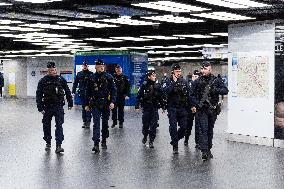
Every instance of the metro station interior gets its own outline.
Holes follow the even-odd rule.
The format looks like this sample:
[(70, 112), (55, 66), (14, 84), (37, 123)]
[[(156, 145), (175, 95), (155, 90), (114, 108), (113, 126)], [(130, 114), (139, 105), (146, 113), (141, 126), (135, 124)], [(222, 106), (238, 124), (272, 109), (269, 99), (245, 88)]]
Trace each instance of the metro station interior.
[[(278, 0), (0, 0), (0, 71), (4, 82), (0, 88), (2, 92), (0, 102), (0, 188), (161, 188), (206, 188), (210, 189), (247, 188), (283, 188), (284, 126), (284, 71), (284, 0)], [(229, 91), (222, 99), (222, 110), (215, 121), (212, 153), (214, 157), (208, 161), (202, 161), (202, 153), (195, 146), (194, 126), (189, 139), (188, 145), (184, 145), (182, 138), (179, 142), (179, 153), (174, 155), (170, 141), (168, 112), (159, 110), (159, 118), (154, 148), (142, 144), (142, 113), (134, 110), (135, 99), (145, 77), (149, 70), (155, 70), (158, 83), (162, 82), (165, 72), (169, 78), (173, 72), (173, 65), (178, 64), (181, 68), (181, 74), (184, 79), (191, 78), (193, 72), (202, 68), (205, 62), (211, 65), (213, 75), (221, 77), (224, 85)], [(108, 148), (96, 153), (92, 152), (93, 122), (89, 129), (82, 128), (82, 107), (75, 93), (74, 97), (74, 107), (70, 110), (64, 105), (64, 140), (62, 144), (65, 150), (63, 153), (55, 153), (55, 121), (52, 119), (52, 137), (51, 150), (46, 152), (42, 124), (43, 115), (37, 109), (36, 95), (39, 81), (48, 73), (47, 63), (55, 62), (58, 75), (65, 79), (70, 90), (83, 63), (87, 62), (90, 70), (95, 72), (97, 59), (102, 59), (107, 73), (114, 74), (117, 65), (121, 66), (124, 74), (128, 77), (131, 84), (130, 99), (126, 100), (124, 124), (123, 128), (112, 127), (111, 115), (108, 122), (109, 128)]]

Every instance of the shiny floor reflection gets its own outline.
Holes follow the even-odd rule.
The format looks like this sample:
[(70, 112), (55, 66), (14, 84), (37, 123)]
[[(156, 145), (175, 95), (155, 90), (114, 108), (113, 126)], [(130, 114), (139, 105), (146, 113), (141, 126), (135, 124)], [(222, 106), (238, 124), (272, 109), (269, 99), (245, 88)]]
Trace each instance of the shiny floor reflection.
[(54, 126), (52, 131), (53, 135), (52, 148), (50, 152), (44, 151), (45, 143), (42, 139), (43, 135), (41, 122), (42, 116), (36, 111), (35, 100), (31, 99), (25, 100), (0, 99), (0, 188), (122, 188), (208, 188), (213, 189), (244, 188), (282, 188), (284, 183), (283, 149), (229, 142), (225, 141), (225, 133), (227, 122), (226, 109), (222, 112), (217, 121), (215, 129), (213, 153), (214, 157), (210, 162), (202, 163), (200, 152), (194, 149), (194, 137), (190, 137), (190, 142), (188, 147), (183, 146), (183, 140), (180, 144), (178, 155), (173, 155), (169, 139), (167, 114), (161, 114), (157, 136), (154, 149), (150, 149), (141, 143), (142, 136), (141, 131), (141, 115), (131, 111), (126, 111), (126, 120), (124, 129), (115, 128), (110, 130), (110, 136), (107, 150), (102, 150), (99, 155), (91, 152), (92, 146), (92, 130), (82, 130), (81, 125), (81, 117), (80, 110), (74, 109), (70, 111), (66, 110), (64, 128), (65, 140), (63, 144), (65, 151), (62, 155), (55, 155)]

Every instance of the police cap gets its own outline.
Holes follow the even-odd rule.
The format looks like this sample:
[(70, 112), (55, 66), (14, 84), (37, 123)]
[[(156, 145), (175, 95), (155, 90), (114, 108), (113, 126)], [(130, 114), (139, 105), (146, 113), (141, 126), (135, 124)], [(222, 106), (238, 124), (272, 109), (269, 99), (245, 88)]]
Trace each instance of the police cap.
[(180, 70), (181, 68), (179, 64), (173, 64), (172, 66), (172, 70)]
[(202, 68), (206, 67), (211, 66), (210, 62), (203, 62), (201, 66)]
[(95, 62), (95, 65), (104, 65), (104, 63), (101, 59), (97, 59)]
[(51, 62), (51, 61), (47, 63), (47, 68), (55, 68), (56, 66), (55, 67), (55, 62)]
[(148, 70), (146, 74), (148, 77), (154, 74), (155, 74), (155, 70)]
[(195, 70), (194, 69), (193, 75), (198, 75), (199, 77), (201, 73), (199, 72), (201, 71)]
[(122, 67), (118, 64), (114, 67), (118, 69)]
[(88, 63), (85, 59), (82, 64), (82, 65), (87, 66), (88, 66)]

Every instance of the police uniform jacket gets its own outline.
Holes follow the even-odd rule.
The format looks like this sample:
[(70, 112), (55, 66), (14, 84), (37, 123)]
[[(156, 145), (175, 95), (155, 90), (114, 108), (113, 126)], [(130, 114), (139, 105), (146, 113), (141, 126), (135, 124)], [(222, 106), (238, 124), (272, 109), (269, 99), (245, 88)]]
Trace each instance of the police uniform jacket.
[(123, 99), (124, 101), (125, 96), (130, 96), (130, 83), (128, 77), (122, 74), (120, 75), (114, 74), (114, 80), (117, 90), (117, 98), (119, 99)]
[[(192, 107), (201, 108), (207, 108), (213, 106), (213, 107), (217, 105), (219, 101), (219, 95), (226, 95), (228, 94), (228, 90), (226, 86), (224, 85), (223, 81), (212, 74), (208, 75), (210, 76), (201, 76), (192, 83), (192, 95), (191, 93), (192, 101)], [(208, 94), (206, 98), (205, 98), (204, 94), (206, 93), (206, 86), (209, 86)], [(201, 103), (202, 99), (205, 99), (209, 101), (207, 102)]]
[(88, 70), (84, 70), (79, 72), (78, 72), (75, 79), (72, 90), (72, 94), (73, 92), (75, 95), (76, 89), (79, 83), (79, 93), (80, 95), (84, 95), (85, 92), (88, 85), (89, 80), (91, 76), (94, 73)]
[(90, 78), (90, 81), (87, 88), (87, 92), (88, 104), (86, 105), (93, 106), (108, 107), (110, 103), (116, 103), (117, 90), (112, 76), (109, 74), (105, 72), (101, 73), (95, 72), (97, 73), (92, 74)]
[(146, 79), (143, 83), (137, 94), (135, 108), (138, 109), (139, 109), (140, 104), (142, 108), (153, 108), (151, 107), (158, 108), (164, 108), (162, 96), (162, 89), (160, 84), (155, 82), (148, 79)]
[(52, 76), (46, 75), (39, 81), (36, 92), (36, 100), (38, 111), (43, 111), (45, 106), (59, 105), (63, 106), (65, 105), (65, 101), (64, 97), (66, 94), (66, 98), (68, 103), (68, 107), (73, 107), (73, 102), (70, 89), (69, 88), (67, 84), (67, 82), (63, 77), (56, 75), (58, 76)]
[(190, 104), (190, 88), (188, 83), (185, 79), (181, 78), (177, 78), (179, 79), (175, 82), (172, 78), (170, 80), (169, 78), (167, 82), (163, 87), (164, 93), (167, 100), (167, 106), (170, 107), (178, 107), (176, 108), (184, 107), (188, 107)]

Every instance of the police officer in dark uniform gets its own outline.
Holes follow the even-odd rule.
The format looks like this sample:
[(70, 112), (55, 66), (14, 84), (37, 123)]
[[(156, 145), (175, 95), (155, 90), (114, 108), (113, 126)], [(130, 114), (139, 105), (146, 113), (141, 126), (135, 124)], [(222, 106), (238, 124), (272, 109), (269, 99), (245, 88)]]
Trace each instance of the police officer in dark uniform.
[(109, 137), (108, 122), (110, 114), (110, 109), (114, 109), (116, 98), (116, 93), (117, 93), (115, 85), (113, 78), (110, 74), (106, 73), (105, 70), (104, 64), (102, 60), (98, 59), (96, 62), (96, 73), (94, 73), (90, 79), (89, 85), (87, 89), (88, 99), (88, 106), (86, 106), (86, 110), (89, 111), (91, 110), (93, 117), (93, 135), (92, 139), (94, 142), (94, 146), (92, 150), (96, 153), (100, 152), (99, 148), (100, 136), (100, 118), (102, 118), (102, 127), (101, 131), (102, 137), (101, 145), (102, 149), (107, 149), (106, 139)]
[(154, 70), (149, 70), (146, 75), (146, 78), (138, 92), (138, 94), (136, 98), (136, 103), (135, 108), (138, 112), (140, 106), (140, 104), (143, 109), (142, 122), (143, 125), (142, 130), (143, 137), (144, 136), (141, 143), (146, 144), (148, 135), (149, 135), (149, 146), (150, 148), (154, 148), (154, 147), (153, 143), (156, 136), (156, 130), (158, 119), (158, 110), (159, 108), (163, 108), (162, 89), (159, 83), (156, 83), (156, 75)]
[(199, 141), (203, 162), (213, 157), (211, 150), (212, 146), (213, 132), (214, 125), (217, 118), (218, 111), (218, 107), (219, 95), (224, 95), (228, 94), (228, 90), (222, 81), (212, 74), (212, 70), (210, 62), (204, 62), (202, 66), (203, 70), (202, 71), (202, 76), (197, 79), (193, 84), (192, 91), (193, 91), (192, 96), (192, 112), (196, 113), (195, 120), (196, 118), (196, 123), (200, 129), (200, 134)]
[(55, 136), (56, 144), (56, 148), (55, 152), (58, 153), (64, 152), (64, 150), (61, 146), (62, 142), (64, 139), (62, 124), (64, 123), (64, 111), (63, 106), (65, 105), (65, 101), (64, 96), (66, 96), (68, 103), (68, 109), (70, 110), (73, 106), (73, 102), (70, 90), (67, 84), (67, 81), (62, 77), (57, 75), (57, 73), (54, 62), (48, 62), (47, 69), (48, 67), (48, 74), (39, 81), (36, 93), (36, 100), (38, 111), (43, 114), (43, 120), (42, 118), (44, 136), (43, 138), (46, 142), (46, 150), (49, 150), (51, 147), (51, 138), (52, 140), (51, 131), (51, 124), (52, 118), (54, 115), (56, 124)]
[(117, 90), (117, 95), (116, 104), (114, 108), (113, 110), (112, 108), (112, 117), (113, 123), (111, 127), (114, 128), (117, 124), (117, 119), (118, 117), (119, 124), (119, 128), (123, 128), (124, 116), (124, 112), (125, 100), (129, 99), (130, 93), (130, 84), (129, 80), (126, 76), (122, 74), (122, 69), (120, 65), (117, 65), (115, 68), (114, 80)]
[[(173, 153), (176, 154), (178, 153), (178, 141), (182, 138), (184, 137), (186, 127), (187, 123), (187, 109), (189, 105), (190, 101), (190, 91), (188, 83), (185, 79), (182, 78), (181, 72), (181, 68), (178, 64), (174, 64), (172, 68), (172, 76), (167, 83), (163, 88), (165, 92), (167, 100), (167, 108), (169, 121), (170, 127), (169, 125), (169, 130), (171, 138), (171, 144), (173, 147)], [(177, 129), (177, 124), (179, 125), (179, 129)]]
[(83, 124), (82, 128), (90, 128), (90, 125), (92, 116), (90, 111), (86, 111), (85, 108), (87, 101), (87, 93), (86, 95), (87, 88), (89, 81), (90, 78), (93, 73), (94, 72), (89, 71), (87, 62), (85, 60), (82, 65), (82, 71), (78, 72), (75, 79), (72, 90), (72, 93), (75, 95), (78, 84), (79, 84), (79, 93), (81, 101), (82, 107), (82, 114)]
[[(188, 109), (187, 125), (185, 133), (185, 137), (184, 144), (185, 146), (189, 146), (188, 145), (189, 136), (191, 135), (192, 128), (193, 126), (194, 116), (195, 118), (195, 113), (192, 113), (190, 105)], [(192, 77), (189, 81), (190, 93), (192, 93), (192, 86), (194, 81), (199, 77), (201, 73), (197, 70), (194, 70)], [(198, 130), (199, 132), (198, 124), (195, 124), (195, 138), (196, 148), (199, 148), (199, 138)]]

